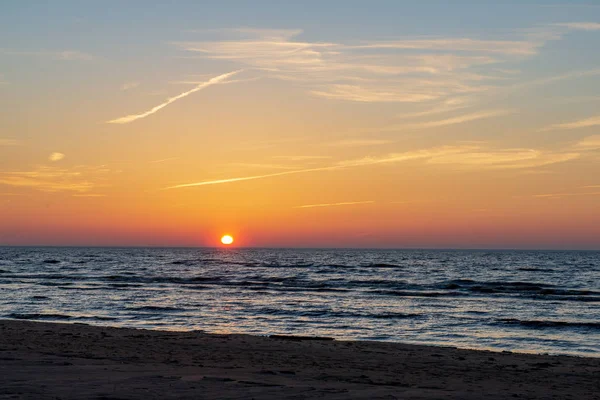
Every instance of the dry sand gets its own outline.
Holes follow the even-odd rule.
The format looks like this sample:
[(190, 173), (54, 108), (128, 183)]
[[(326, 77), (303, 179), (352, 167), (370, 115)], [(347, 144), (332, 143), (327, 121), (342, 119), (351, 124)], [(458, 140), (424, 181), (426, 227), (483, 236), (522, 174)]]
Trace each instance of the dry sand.
[(198, 332), (166, 332), (97, 327), (78, 324), (61, 324), (0, 320), (0, 398), (61, 399), (135, 399), (167, 398), (222, 399), (474, 399), (600, 399), (600, 359), (462, 350), (451, 348), (372, 342), (317, 341), (281, 339), (240, 335), (217, 335)]

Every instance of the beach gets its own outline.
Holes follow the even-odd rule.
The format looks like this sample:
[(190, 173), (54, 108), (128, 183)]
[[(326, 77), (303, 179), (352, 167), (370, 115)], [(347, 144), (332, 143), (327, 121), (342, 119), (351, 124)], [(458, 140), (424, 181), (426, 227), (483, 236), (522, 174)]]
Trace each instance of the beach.
[(147, 399), (151, 398), (262, 399), (396, 399), (504, 399), (509, 398), (532, 399), (600, 399), (600, 358), (509, 353), (393, 343), (327, 340), (309, 340), (305, 338), (255, 336), (232, 334), (209, 334), (201, 331), (179, 332), (91, 326), (77, 323), (73, 324), (2, 320), (0, 324), (0, 398), (47, 399)]

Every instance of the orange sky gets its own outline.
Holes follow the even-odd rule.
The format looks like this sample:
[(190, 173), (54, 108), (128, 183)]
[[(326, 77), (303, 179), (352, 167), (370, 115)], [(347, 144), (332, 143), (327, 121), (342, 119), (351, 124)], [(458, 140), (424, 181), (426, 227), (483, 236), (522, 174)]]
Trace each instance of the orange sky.
[[(0, 29), (0, 173), (0, 245), (214, 246), (225, 232), (234, 235), (237, 246), (336, 247), (548, 248), (600, 249), (600, 102), (599, 9), (564, 20), (553, 10), (524, 11), (522, 19), (512, 21), (510, 9), (500, 9), (498, 27), (483, 31), (480, 23), (461, 26), (438, 24), (441, 15), (433, 15), (421, 26), (376, 24), (385, 9), (366, 15), (360, 29), (320, 29), (299, 16), (250, 28), (239, 19), (223, 17), (210, 29), (199, 29), (203, 22), (187, 20), (183, 9), (173, 10), (171, 16), (186, 26), (173, 27), (153, 14), (132, 26), (112, 15), (96, 15), (84, 5), (77, 12), (94, 30), (66, 15), (50, 22), (45, 31), (21, 32), (19, 22), (33, 21), (42, 11), (14, 6)], [(60, 22), (81, 33), (65, 37)], [(110, 35), (111, 26), (131, 43)]]

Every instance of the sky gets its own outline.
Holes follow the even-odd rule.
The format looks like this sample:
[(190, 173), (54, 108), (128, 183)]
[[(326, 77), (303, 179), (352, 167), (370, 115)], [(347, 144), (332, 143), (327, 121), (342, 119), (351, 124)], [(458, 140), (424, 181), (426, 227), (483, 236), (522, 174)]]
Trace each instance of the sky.
[(600, 3), (563, 1), (513, 2), (305, 1), (301, 2), (257, 1), (4, 2), (0, 7), (0, 245), (215, 246), (224, 233), (232, 234), (237, 246), (264, 247), (600, 249)]

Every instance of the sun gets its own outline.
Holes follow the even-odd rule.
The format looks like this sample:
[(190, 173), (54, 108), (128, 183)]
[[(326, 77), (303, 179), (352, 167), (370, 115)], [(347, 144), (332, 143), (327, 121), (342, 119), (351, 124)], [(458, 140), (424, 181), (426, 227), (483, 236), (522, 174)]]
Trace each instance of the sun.
[(230, 235), (225, 235), (221, 237), (221, 243), (225, 245), (229, 245), (233, 243), (234, 240), (232, 236)]

